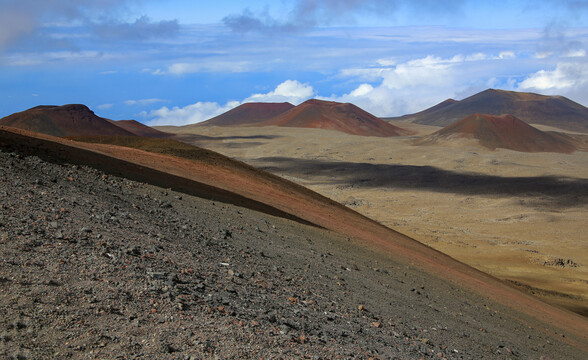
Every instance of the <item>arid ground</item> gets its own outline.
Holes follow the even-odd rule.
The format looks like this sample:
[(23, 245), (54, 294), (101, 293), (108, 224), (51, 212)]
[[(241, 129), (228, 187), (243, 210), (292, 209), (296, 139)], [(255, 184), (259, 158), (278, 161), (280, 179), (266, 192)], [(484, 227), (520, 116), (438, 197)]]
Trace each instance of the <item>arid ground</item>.
[(167, 139), (105, 137), (89, 138), (82, 142), (0, 127), (0, 198), (0, 251), (4, 255), (0, 264), (0, 356), (16, 358), (210, 358), (439, 358), (452, 359), (497, 358), (586, 359), (588, 320), (578, 314), (549, 305), (509, 285), (380, 224), (344, 206), (306, 188), (222, 155)]
[[(586, 221), (588, 217), (588, 152), (577, 152), (570, 154), (544, 153), (524, 153), (501, 149), (489, 150), (470, 140), (464, 139), (430, 145), (414, 145), (413, 137), (382, 138), (355, 136), (328, 130), (268, 127), (203, 127), (183, 128), (159, 128), (171, 132), (184, 132), (180, 137), (183, 141), (201, 146), (244, 161), (310, 188), (394, 229), (496, 277), (505, 279), (547, 301), (586, 315), (588, 311), (588, 243)], [(440, 128), (399, 122), (395, 125), (415, 131), (419, 135), (430, 134)]]

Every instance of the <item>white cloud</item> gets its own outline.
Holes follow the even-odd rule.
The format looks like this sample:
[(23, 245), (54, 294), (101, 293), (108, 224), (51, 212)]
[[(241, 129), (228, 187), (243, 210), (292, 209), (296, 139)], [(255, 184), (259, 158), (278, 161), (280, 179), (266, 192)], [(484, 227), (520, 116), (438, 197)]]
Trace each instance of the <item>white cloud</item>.
[(221, 114), (239, 105), (239, 102), (229, 102), (223, 106), (215, 102), (197, 102), (197, 103), (182, 107), (177, 107), (169, 108), (165, 106), (159, 109), (141, 113), (143, 117), (151, 119), (147, 122), (149, 126), (168, 125), (172, 125), (181, 126), (201, 122)]
[(358, 69), (347, 69), (342, 71), (342, 76), (351, 78), (355, 77), (364, 82), (347, 94), (339, 96), (335, 95), (323, 99), (344, 102), (349, 102), (361, 107), (377, 116), (392, 116), (420, 110), (442, 100), (454, 93), (457, 75), (454, 68), (458, 64), (466, 61), (466, 57), (460, 55), (448, 58), (429, 56), (397, 64), (389, 60), (378, 60), (377, 65), (391, 64), (379, 67)]
[(126, 105), (133, 106), (137, 105), (142, 106), (148, 105), (160, 102), (166, 102), (166, 100), (155, 98), (150, 98), (150, 99), (130, 100), (123, 101)]
[(514, 52), (510, 51), (504, 51), (500, 53), (498, 57), (500, 59), (512, 59), (516, 58), (516, 56)]
[(550, 90), (556, 90), (560, 91), (567, 90), (584, 86), (588, 83), (588, 64), (582, 63), (559, 63), (554, 70), (541, 70), (531, 75), (521, 82), (519, 83), (518, 88), (522, 90), (537, 90), (541, 91)]
[(389, 59), (381, 59), (376, 61), (377, 66), (368, 68), (348, 69), (342, 70), (340, 76), (350, 79), (356, 79), (362, 82), (358, 87), (346, 94), (321, 98), (328, 100), (354, 103), (377, 116), (395, 116), (414, 112), (422, 110), (457, 94), (476, 92), (487, 88), (489, 83), (499, 86), (512, 86), (512, 82), (502, 74), (495, 72), (488, 72), (489, 63), (516, 59), (515, 53), (511, 51), (502, 51), (498, 55), (480, 52), (467, 55), (460, 54), (450, 57), (428, 56), (399, 63)]
[[(125, 21), (137, 0), (51, 0), (2, 0), (0, 4), (0, 53), (9, 46), (25, 39), (45, 48), (55, 46), (56, 49), (73, 48), (72, 44), (67, 42), (50, 42), (46, 40), (54, 36), (47, 27), (59, 25), (83, 24), (86, 30), (100, 40), (110, 39), (141, 40), (152, 38), (175, 37), (179, 31), (179, 25), (176, 20), (152, 22), (147, 16), (140, 16), (134, 21)], [(72, 35), (67, 38), (73, 39)]]
[(41, 54), (33, 53), (16, 53), (5, 57), (7, 66), (37, 66), (52, 63), (56, 64), (75, 63), (83, 63), (105, 61), (112, 60), (120, 58), (120, 54), (111, 53), (96, 51), (56, 51), (52, 52), (46, 52)]
[(554, 53), (550, 51), (544, 51), (542, 52), (538, 52), (535, 54), (535, 58), (540, 59), (545, 59), (551, 57)]
[(165, 70), (158, 69), (154, 70), (149, 69), (145, 69), (142, 71), (151, 73), (154, 75), (177, 75), (177, 76), (196, 73), (217, 72), (222, 72), (237, 73), (250, 71), (252, 68), (252, 64), (248, 61), (231, 61), (211, 60), (209, 59), (198, 63), (190, 62), (175, 63), (171, 65)]
[(570, 50), (563, 56), (572, 58), (579, 57), (584, 57), (587, 55), (586, 50), (582, 49), (579, 49), (575, 50)]
[(487, 59), (487, 55), (483, 53), (477, 53), (470, 55), (465, 58), (466, 61), (479, 61)]
[(296, 105), (303, 101), (315, 96), (315, 92), (312, 86), (308, 84), (303, 84), (296, 80), (287, 80), (277, 86), (275, 90), (264, 94), (253, 94), (242, 102), (289, 102)]
[(102, 104), (97, 106), (97, 109), (100, 110), (106, 110), (112, 108), (114, 105), (110, 103), (105, 103), (107, 104)]
[(230, 101), (223, 105), (216, 102), (198, 102), (194, 104), (183, 107), (174, 107), (170, 109), (165, 106), (159, 109), (141, 113), (141, 116), (149, 120), (147, 122), (149, 126), (168, 125), (172, 125), (181, 126), (201, 122), (221, 114), (247, 102), (290, 102), (296, 105), (314, 95), (315, 92), (311, 85), (301, 83), (295, 80), (287, 80), (277, 86), (273, 91), (263, 94), (254, 94), (242, 101)]
[(364, 83), (350, 93), (349, 96), (354, 97), (360, 97), (365, 96), (369, 94), (374, 91), (374, 89), (372, 85)]

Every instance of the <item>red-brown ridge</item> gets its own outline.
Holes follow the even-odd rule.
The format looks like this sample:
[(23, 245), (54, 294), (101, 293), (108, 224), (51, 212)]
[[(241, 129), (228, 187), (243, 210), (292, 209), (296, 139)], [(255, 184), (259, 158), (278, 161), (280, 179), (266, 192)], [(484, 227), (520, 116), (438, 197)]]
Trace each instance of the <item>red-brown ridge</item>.
[(169, 137), (173, 134), (166, 133), (155, 129), (141, 123), (135, 120), (115, 120), (105, 119), (115, 125), (127, 131), (132, 133), (137, 136), (143, 137), (158, 138)]
[(472, 114), (481, 113), (493, 115), (510, 114), (529, 124), (540, 124), (571, 131), (588, 132), (588, 108), (562, 96), (549, 96), (532, 93), (509, 91), (493, 89), (488, 89), (460, 101), (450, 99), (420, 112), (395, 118), (389, 118), (385, 120), (402, 120), (426, 125), (445, 126)]
[(188, 127), (201, 125), (216, 126), (234, 126), (258, 124), (268, 120), (295, 107), (293, 105), (287, 102), (281, 103), (257, 103), (246, 103), (238, 106), (222, 114), (201, 123), (190, 125)]
[(276, 126), (310, 128), (318, 128), (339, 131), (355, 135), (384, 137), (410, 135), (410, 131), (397, 127), (386, 122), (350, 103), (341, 103), (311, 99), (259, 125), (266, 126), (271, 125)]
[(201, 123), (188, 126), (275, 126), (309, 128), (318, 128), (339, 131), (355, 135), (372, 136), (381, 136), (379, 137), (409, 135), (413, 132), (392, 125), (350, 103), (341, 103), (311, 99), (297, 106), (287, 103), (247, 103), (239, 106), (223, 114)]
[(431, 140), (442, 138), (446, 139), (456, 137), (469, 137), (479, 140), (480, 144), (491, 149), (502, 148), (525, 152), (547, 152), (570, 153), (574, 152), (576, 148), (571, 141), (564, 136), (557, 133), (541, 131), (531, 126), (514, 116), (506, 114), (498, 116), (483, 114), (473, 114), (446, 127), (432, 134), (429, 138)]
[(86, 106), (81, 104), (71, 104), (60, 106), (39, 106), (20, 112), (16, 113), (0, 119), (0, 125), (2, 125), (59, 137), (76, 136), (132, 136), (163, 137), (168, 136), (167, 134), (149, 127), (133, 120), (115, 121), (103, 118), (98, 116)]

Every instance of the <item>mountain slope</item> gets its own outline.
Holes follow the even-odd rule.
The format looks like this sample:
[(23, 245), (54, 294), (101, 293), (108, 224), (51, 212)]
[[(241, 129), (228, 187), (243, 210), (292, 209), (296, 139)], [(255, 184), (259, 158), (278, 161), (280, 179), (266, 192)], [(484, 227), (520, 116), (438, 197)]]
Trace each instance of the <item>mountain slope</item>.
[(235, 126), (257, 124), (270, 119), (294, 107), (292, 104), (286, 102), (282, 103), (246, 103), (241, 105), (222, 114), (201, 123), (187, 126), (187, 127), (204, 125), (211, 126)]
[[(339, 358), (429, 358), (466, 359), (549, 358), (586, 359), (587, 352), (585, 319), (552, 309), (546, 314), (540, 303), (526, 302), (527, 297), (508, 297), (500, 304), (486, 295), (488, 279), (480, 278), (474, 283), (443, 279), (459, 269), (427, 272), (417, 264), (409, 264), (403, 253), (387, 252), (349, 236), (298, 223), (232, 205), (229, 196), (223, 204), (203, 191), (203, 183), (157, 171), (164, 166), (189, 176), (214, 177), (223, 188), (233, 179), (218, 177), (220, 169), (214, 165), (220, 156), (194, 149), (195, 156), (189, 161), (117, 146), (78, 143), (0, 127), (0, 164), (11, 169), (0, 173), (0, 222), (0, 252), (4, 256), (0, 264), (1, 358), (151, 358), (164, 359), (191, 358)], [(226, 158), (219, 167), (233, 169), (238, 181), (245, 174), (241, 164)], [(283, 191), (304, 196), (282, 179)], [(173, 145), (166, 139), (146, 139), (153, 144)], [(525, 307), (526, 313), (511, 309), (518, 304)], [(205, 198), (191, 196), (200, 190)], [(264, 178), (263, 172), (257, 171), (258, 181)], [(138, 163), (149, 159), (148, 167)], [(248, 178), (255, 188), (255, 177)]]
[(391, 125), (369, 113), (354, 105), (349, 103), (339, 103), (313, 99), (305, 102), (259, 125), (265, 126), (270, 125), (288, 127), (317, 128), (339, 131), (355, 135), (370, 136), (398, 136), (411, 134), (407, 130)]
[(511, 115), (506, 115), (496, 116), (484, 114), (473, 114), (442, 129), (424, 138), (423, 142), (440, 140), (442, 139), (446, 140), (457, 137), (464, 137), (473, 138), (479, 140), (480, 144), (491, 149), (502, 148), (525, 152), (551, 152), (570, 153), (575, 151), (576, 149), (572, 141), (561, 135), (554, 133), (541, 131), (531, 126)]
[(37, 132), (60, 137), (69, 136), (86, 136), (101, 135), (124, 136), (133, 136), (134, 134), (96, 115), (87, 106), (78, 104), (72, 104), (60, 106), (38, 106), (22, 112), (16, 113), (0, 119), (0, 125), (8, 126), (18, 128), (29, 131)]
[[(533, 297), (522, 293), (494, 278), (472, 268), (375, 222), (343, 206), (298, 185), (230, 159), (218, 161), (219, 154), (210, 157), (201, 152), (190, 160), (113, 145), (79, 143), (5, 128), (0, 130), (0, 148), (27, 154), (37, 154), (53, 161), (89, 165), (99, 170), (190, 194), (215, 199), (231, 204), (236, 202), (245, 207), (257, 204), (266, 205), (260, 210), (301, 220), (342, 235), (360, 248), (373, 250), (385, 262), (392, 273), (387, 278), (391, 289), (399, 286), (401, 277), (415, 275), (414, 271), (427, 273), (427, 284), (412, 288), (415, 295), (427, 294), (415, 315), (440, 316), (431, 322), (432, 327), (455, 318), (445, 310), (467, 301), (476, 308), (474, 318), (479, 318), (490, 307), (501, 317), (484, 317), (484, 323), (474, 323), (475, 329), (487, 329), (492, 335), (484, 335), (497, 340), (503, 337), (514, 338), (508, 327), (516, 332), (517, 346), (525, 347), (525, 356), (531, 356), (526, 344), (530, 323), (539, 333), (554, 334), (550, 338), (564, 346), (564, 342), (574, 347), (579, 354), (588, 350), (588, 322), (580, 316), (545, 304)], [(345, 269), (336, 279), (345, 287), (341, 275), (348, 279), (347, 268), (352, 272), (354, 260), (339, 258), (334, 263)], [(394, 316), (406, 316), (398, 314), (385, 318), (375, 315), (372, 327), (380, 328), (387, 318), (394, 324)], [(264, 241), (263, 255), (277, 260), (279, 255), (269, 255), (273, 240)], [(479, 348), (478, 341), (487, 342), (476, 336), (464, 349)], [(364, 296), (360, 286), (348, 292), (348, 297)], [(391, 311), (386, 300), (376, 305), (369, 295), (372, 306)], [(355, 274), (361, 278), (372, 275), (366, 268)], [(182, 220), (173, 215), (171, 222), (181, 224)], [(565, 333), (565, 339), (555, 337), (557, 333)], [(428, 305), (440, 311), (427, 312)], [(229, 249), (228, 233), (224, 231), (225, 240)], [(161, 208), (168, 208), (167, 203), (160, 203)], [(338, 248), (338, 243), (330, 243), (331, 247)], [(190, 213), (194, 213), (193, 206), (188, 206)], [(458, 326), (472, 327), (465, 322)], [(232, 230), (237, 235), (239, 227)], [(238, 213), (229, 209), (227, 213)], [(223, 263), (231, 261), (229, 256)], [(150, 139), (155, 143), (162, 140)], [(446, 303), (444, 299), (455, 304)]]
[(427, 125), (446, 126), (475, 113), (494, 115), (510, 114), (529, 124), (541, 124), (571, 131), (588, 132), (588, 108), (561, 96), (547, 96), (530, 93), (489, 89), (460, 101), (448, 100), (418, 113), (407, 115), (397, 118), (390, 118), (386, 120), (404, 120)]
[(98, 116), (91, 110), (87, 106), (79, 104), (71, 104), (60, 106), (38, 106), (22, 112), (16, 113), (0, 119), (0, 125), (8, 126), (25, 130), (59, 137), (78, 136), (130, 136), (153, 137), (168, 137), (172, 135), (157, 130), (134, 120), (123, 120), (117, 121), (104, 118)]
[[(104, 119), (115, 125), (137, 136), (142, 137), (159, 138), (168, 137), (172, 136), (172, 135), (152, 128), (139, 122), (135, 120), (116, 120)], [(105, 135), (103, 134), (94, 134), (97, 135)]]

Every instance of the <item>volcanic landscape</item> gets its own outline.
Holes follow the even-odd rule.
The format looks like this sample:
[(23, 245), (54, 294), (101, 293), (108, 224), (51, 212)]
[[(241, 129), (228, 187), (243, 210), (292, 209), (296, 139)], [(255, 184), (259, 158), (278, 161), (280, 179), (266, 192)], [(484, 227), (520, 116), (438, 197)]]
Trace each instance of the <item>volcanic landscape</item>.
[[(588, 257), (584, 221), (588, 212), (588, 161), (581, 109), (574, 105), (564, 127), (544, 119), (535, 124), (514, 111), (492, 114), (475, 110), (443, 128), (412, 119), (380, 119), (353, 105), (311, 100), (301, 104), (248, 104), (202, 124), (152, 129), (135, 121), (114, 121), (99, 117), (83, 105), (41, 106), (0, 119), (0, 290), (0, 354), (6, 358), (27, 359), (66, 358), (147, 358), (170, 359), (235, 358), (509, 359), (584, 359), (588, 357), (588, 282)], [(546, 100), (532, 95), (490, 90), (481, 94), (535, 101)], [(438, 110), (456, 106), (461, 102), (447, 101), (434, 108)]]

